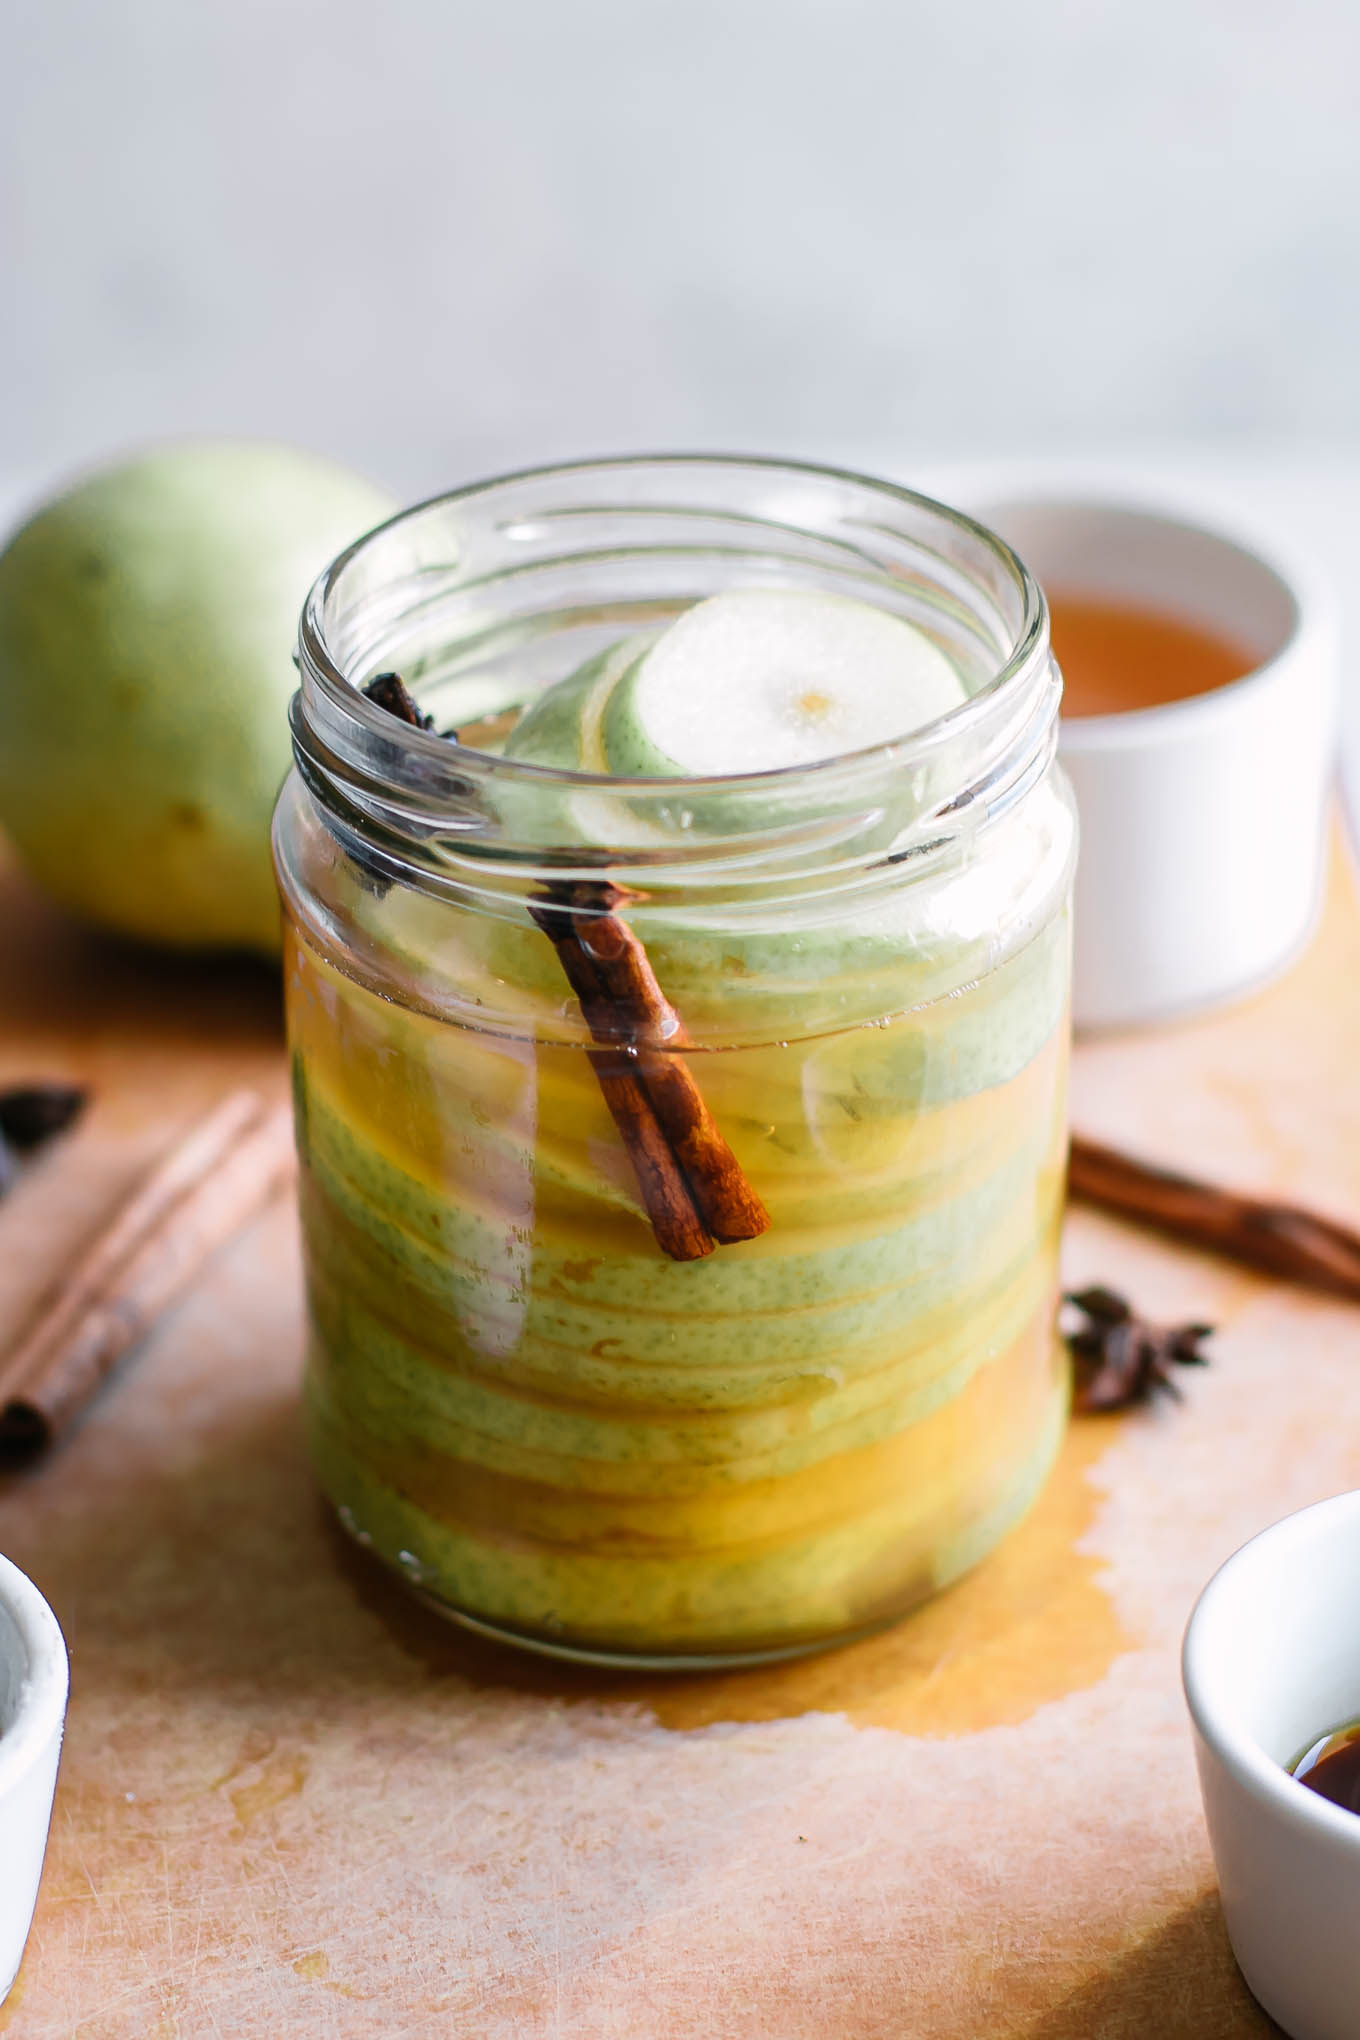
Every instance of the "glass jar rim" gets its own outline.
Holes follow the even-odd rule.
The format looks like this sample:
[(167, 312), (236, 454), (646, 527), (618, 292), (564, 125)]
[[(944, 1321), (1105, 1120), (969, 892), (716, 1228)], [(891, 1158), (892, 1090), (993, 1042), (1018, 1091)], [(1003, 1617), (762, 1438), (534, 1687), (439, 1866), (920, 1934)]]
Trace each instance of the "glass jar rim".
[[(349, 546), (314, 584), (302, 616), (298, 652), (301, 686), (290, 711), (298, 773), (348, 850), (387, 875), (440, 891), (473, 865), (519, 885), (531, 871), (630, 871), (658, 886), (728, 886), (736, 869), (769, 863), (768, 885), (797, 870), (802, 882), (852, 883), (852, 872), (923, 871), (1022, 795), (1046, 769), (1055, 745), (1058, 684), (1050, 656), (1044, 595), (1011, 547), (972, 518), (913, 490), (831, 467), (755, 457), (678, 454), (563, 463), (464, 486), (399, 513)], [(477, 749), (395, 718), (363, 693), (363, 680), (385, 670), (442, 671), (437, 687), (518, 674), (521, 660), (554, 659), (568, 637), (632, 634), (638, 615), (670, 617), (714, 588), (811, 583), (856, 594), (894, 614), (923, 616), (973, 663), (978, 684), (962, 703), (915, 732), (829, 758), (745, 774), (641, 778), (544, 765)]]
[(951, 710), (916, 729), (855, 750), (795, 764), (730, 775), (658, 776), (606, 774), (507, 758), (410, 725), (396, 724), (400, 742), (415, 757), (473, 760), (503, 777), (571, 789), (645, 794), (663, 792), (670, 798), (715, 791), (792, 789), (931, 749), (978, 726), (1001, 693), (1047, 652), (1047, 604), (1037, 581), (1007, 542), (968, 513), (908, 487), (832, 465), (752, 455), (669, 453), (615, 455), (530, 466), (440, 492), (400, 511), (356, 539), (323, 570), (309, 592), (300, 620), (299, 653), (302, 672), (373, 735), (392, 741), (395, 722), (345, 672), (326, 639), (327, 605), (347, 570), (379, 540), (437, 509), (456, 507), (531, 482), (646, 470), (766, 472), (848, 485), (945, 521), (986, 549), (1012, 580), (1021, 600), (1021, 621), (1012, 650), (990, 680)]

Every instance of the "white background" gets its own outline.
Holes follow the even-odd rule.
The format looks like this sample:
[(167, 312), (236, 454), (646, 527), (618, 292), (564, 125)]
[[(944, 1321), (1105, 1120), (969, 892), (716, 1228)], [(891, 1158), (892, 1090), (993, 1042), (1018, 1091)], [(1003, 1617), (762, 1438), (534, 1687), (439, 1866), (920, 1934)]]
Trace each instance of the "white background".
[[(906, 480), (936, 480), (957, 459), (1076, 456), (1245, 507), (1320, 559), (1360, 621), (1360, 7), (1354, 0), (587, 0), (0, 0), (0, 161), (6, 314), (0, 317), (0, 524), (66, 473), (153, 436), (214, 430), (291, 438), (364, 468), (407, 499), (512, 465), (610, 450), (709, 447), (846, 460)], [(1356, 785), (1360, 790), (1360, 689), (1351, 689)]]
[(1343, 0), (525, 0), (0, 0), (0, 124), (12, 313), (0, 319), (0, 462), (10, 474), (48, 476), (150, 435), (215, 428), (295, 438), (365, 467), (406, 497), (523, 461), (630, 447), (711, 446), (858, 459), (902, 472), (916, 457), (1230, 440), (1360, 444), (1360, 5)]

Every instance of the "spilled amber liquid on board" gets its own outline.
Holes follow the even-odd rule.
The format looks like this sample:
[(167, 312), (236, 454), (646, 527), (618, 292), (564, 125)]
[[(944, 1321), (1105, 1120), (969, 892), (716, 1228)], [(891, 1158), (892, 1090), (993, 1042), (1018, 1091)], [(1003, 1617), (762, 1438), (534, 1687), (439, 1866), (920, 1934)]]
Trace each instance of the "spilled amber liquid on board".
[(1068, 718), (1122, 713), (1159, 706), (1213, 691), (1245, 676), (1260, 662), (1245, 645), (1186, 620), (1132, 604), (1058, 591), (1049, 591), (1052, 646), (1064, 678), (1063, 713)]
[(621, 1694), (648, 1707), (665, 1727), (683, 1731), (719, 1722), (776, 1720), (817, 1710), (916, 1736), (949, 1738), (1026, 1721), (1042, 1705), (1095, 1685), (1133, 1643), (1103, 1582), (1106, 1561), (1084, 1547), (1102, 1498), (1089, 1473), (1109, 1449), (1113, 1435), (1107, 1418), (1077, 1418), (1070, 1428), (1053, 1475), (1035, 1509), (980, 1567), (917, 1610), (910, 1619), (851, 1646), (810, 1659), (700, 1678), (637, 1680)]
[(983, 1564), (903, 1621), (840, 1649), (763, 1666), (687, 1674), (600, 1669), (511, 1651), (443, 1621), (415, 1600), (393, 1595), (373, 1557), (338, 1538), (336, 1556), (371, 1611), (405, 1649), (439, 1676), (454, 1676), (478, 1688), (592, 1703), (621, 1703), (644, 1708), (668, 1729), (686, 1732), (719, 1723), (775, 1721), (815, 1712), (839, 1714), (856, 1723), (940, 1740), (1027, 1721), (1041, 1705), (1094, 1686), (1138, 1639), (1125, 1628), (1105, 1583), (1106, 1561), (1086, 1545), (1103, 1492), (1092, 1474), (1118, 1434), (1109, 1417), (1075, 1419), (1037, 1506)]

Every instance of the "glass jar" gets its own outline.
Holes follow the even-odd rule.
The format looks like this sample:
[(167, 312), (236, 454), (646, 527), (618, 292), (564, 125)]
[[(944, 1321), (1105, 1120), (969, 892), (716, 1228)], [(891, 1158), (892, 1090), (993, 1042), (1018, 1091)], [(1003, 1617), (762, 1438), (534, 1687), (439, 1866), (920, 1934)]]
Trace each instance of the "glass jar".
[[(1053, 1319), (1063, 1183), (1073, 808), (1053, 756), (1059, 691), (1041, 592), (1006, 545), (963, 516), (898, 488), (831, 471), (752, 461), (673, 458), (558, 467), (463, 490), (400, 515), (343, 554), (315, 586), (302, 619), (293, 773), (276, 815), (311, 1331), (305, 1398), (314, 1465), (345, 1527), (453, 1617), (515, 1643), (580, 1658), (670, 1666), (772, 1659), (854, 1636), (897, 1617), (979, 1560), (1034, 1501), (1059, 1446), (1069, 1393)], [(949, 653), (970, 696), (910, 738), (816, 764), (732, 779), (626, 781), (497, 755), (515, 710), (619, 640), (734, 586), (835, 590), (913, 621)], [(683, 1259), (666, 1233), (666, 1182), (698, 1180), (673, 1126), (640, 1122), (667, 1082), (679, 1087), (769, 1222), (762, 1233)], [(594, 955), (603, 917), (663, 997), (645, 1039), (633, 1010), (579, 997), (570, 943)], [(397, 722), (359, 690), (396, 669), (446, 736)]]

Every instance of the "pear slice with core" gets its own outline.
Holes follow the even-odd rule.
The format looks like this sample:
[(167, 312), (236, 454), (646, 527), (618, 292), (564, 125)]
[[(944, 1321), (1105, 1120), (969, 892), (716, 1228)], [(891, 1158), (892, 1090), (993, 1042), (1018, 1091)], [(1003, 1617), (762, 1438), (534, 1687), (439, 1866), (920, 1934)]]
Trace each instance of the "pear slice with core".
[(808, 590), (740, 590), (710, 598), (689, 609), (616, 679), (603, 709), (602, 735), (609, 772), (627, 777), (731, 776), (814, 763), (908, 735), (956, 707), (967, 697), (961, 678), (943, 651), (915, 625), (851, 598)]

